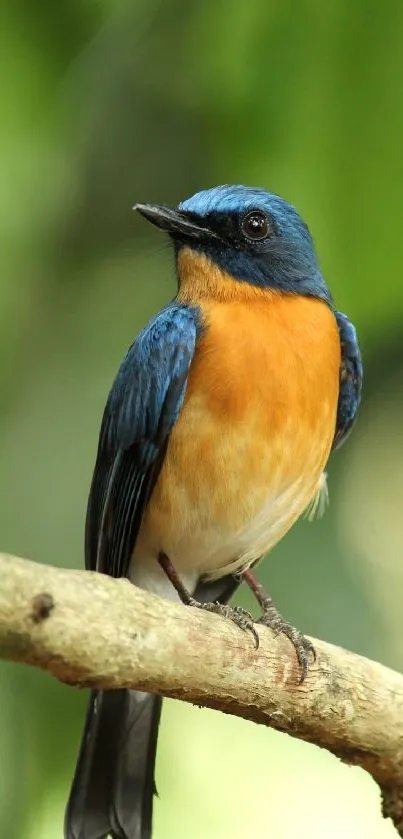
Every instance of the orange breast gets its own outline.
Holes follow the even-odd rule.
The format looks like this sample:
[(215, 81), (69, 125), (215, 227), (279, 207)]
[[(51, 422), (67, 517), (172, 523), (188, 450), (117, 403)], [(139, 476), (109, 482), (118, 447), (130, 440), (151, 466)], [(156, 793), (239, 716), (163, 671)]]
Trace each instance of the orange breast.
[(266, 552), (279, 540), (306, 508), (316, 493), (333, 441), (339, 388), (340, 342), (334, 316), (325, 304), (314, 299), (268, 293), (243, 300), (230, 299), (225, 301), (201, 300), (200, 305), (206, 326), (191, 367), (183, 410), (171, 436), (165, 461), (145, 517), (136, 553), (165, 551), (181, 572), (196, 566), (199, 573), (212, 577), (247, 567)]

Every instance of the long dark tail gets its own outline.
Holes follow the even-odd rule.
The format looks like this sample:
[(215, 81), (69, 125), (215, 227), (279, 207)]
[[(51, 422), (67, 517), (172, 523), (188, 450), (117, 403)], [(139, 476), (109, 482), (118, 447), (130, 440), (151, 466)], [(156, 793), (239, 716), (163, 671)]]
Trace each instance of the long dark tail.
[[(162, 697), (128, 690), (107, 691), (93, 691), (91, 695), (79, 757), (67, 808), (65, 822), (65, 839), (105, 839), (109, 834), (114, 839), (151, 839), (153, 798), (155, 791), (154, 770), (158, 731), (162, 702)], [(227, 602), (239, 584), (239, 578), (229, 576), (216, 581), (200, 583), (194, 596), (202, 601), (218, 600), (223, 603)]]
[(67, 809), (65, 821), (65, 839), (105, 839), (109, 834), (115, 839), (151, 839), (153, 796), (155, 792), (154, 769), (157, 740), (162, 701), (161, 697), (127, 690), (105, 691), (92, 691), (78, 761)]

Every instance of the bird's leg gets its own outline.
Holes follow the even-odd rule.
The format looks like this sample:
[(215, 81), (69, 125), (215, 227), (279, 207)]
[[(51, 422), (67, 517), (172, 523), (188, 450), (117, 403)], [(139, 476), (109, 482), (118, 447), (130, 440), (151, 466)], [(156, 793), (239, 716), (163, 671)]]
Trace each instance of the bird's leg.
[(312, 644), (301, 632), (285, 621), (277, 609), (272, 600), (267, 594), (264, 588), (256, 579), (253, 573), (249, 569), (240, 575), (250, 588), (256, 599), (262, 609), (263, 613), (261, 618), (256, 622), (272, 628), (276, 634), (283, 634), (287, 636), (294, 646), (301, 670), (300, 684), (306, 677), (309, 669), (310, 659), (311, 655), (315, 662), (316, 656), (315, 650)]
[(160, 566), (174, 587), (184, 605), (191, 605), (192, 598), (189, 591), (184, 585), (172, 563), (166, 554), (160, 552), (158, 556), (158, 561)]
[(211, 602), (203, 603), (196, 600), (185, 587), (171, 561), (164, 553), (159, 553), (158, 558), (159, 564), (174, 587), (184, 605), (195, 607), (207, 611), (212, 612), (227, 618), (234, 622), (237, 626), (245, 631), (249, 630), (254, 637), (256, 649), (259, 645), (259, 637), (254, 625), (254, 621), (250, 613), (238, 606), (231, 606), (217, 602)]

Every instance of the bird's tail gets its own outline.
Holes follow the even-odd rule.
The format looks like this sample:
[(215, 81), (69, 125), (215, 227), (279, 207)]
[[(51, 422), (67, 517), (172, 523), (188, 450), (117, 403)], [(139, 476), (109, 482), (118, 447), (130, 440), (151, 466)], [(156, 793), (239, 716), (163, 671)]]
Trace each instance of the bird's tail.
[(67, 808), (65, 822), (65, 839), (105, 839), (109, 834), (115, 839), (151, 839), (153, 796), (155, 792), (154, 769), (158, 730), (162, 701), (161, 697), (128, 690), (112, 691), (93, 691), (91, 695), (78, 762)]

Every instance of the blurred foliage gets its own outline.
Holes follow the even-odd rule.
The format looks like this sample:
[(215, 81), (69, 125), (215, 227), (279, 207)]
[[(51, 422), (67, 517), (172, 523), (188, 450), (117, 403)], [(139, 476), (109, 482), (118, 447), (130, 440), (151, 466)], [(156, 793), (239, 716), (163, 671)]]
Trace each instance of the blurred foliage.
[[(300, 522), (259, 571), (286, 617), (305, 631), (403, 668), (401, 533), (402, 476), (403, 292), (400, 245), (403, 121), (403, 3), (389, 0), (381, 6), (373, 0), (283, 0), (219, 0), (121, 0), (4, 1), (0, 8), (0, 150), (3, 188), (0, 197), (0, 244), (1, 548), (46, 562), (81, 566), (84, 513), (102, 407), (117, 365), (136, 331), (176, 290), (170, 248), (134, 218), (130, 207), (137, 200), (173, 203), (201, 188), (222, 182), (253, 183), (279, 192), (297, 205), (314, 233), (324, 271), (339, 307), (355, 319), (365, 353), (365, 390), (360, 422), (351, 440), (330, 464), (331, 508), (315, 526)], [(244, 722), (166, 702), (158, 757), (155, 838), (243, 839), (248, 831), (274, 839), (336, 837), (375, 839), (394, 835), (390, 825), (381, 821), (376, 787), (360, 770), (349, 770), (322, 751)], [(0, 674), (0, 836), (9, 839), (61, 839), (63, 811), (77, 751), (86, 697), (39, 673), (2, 664)]]

